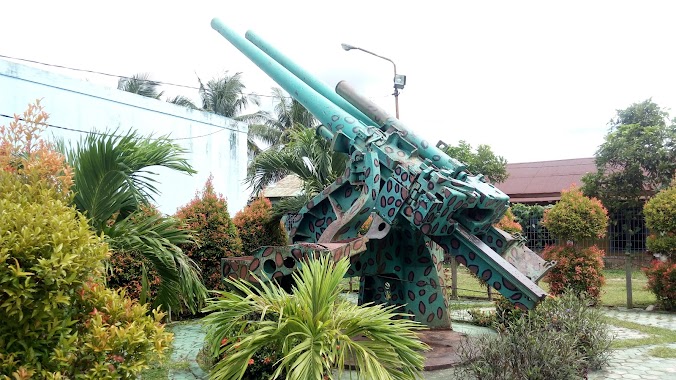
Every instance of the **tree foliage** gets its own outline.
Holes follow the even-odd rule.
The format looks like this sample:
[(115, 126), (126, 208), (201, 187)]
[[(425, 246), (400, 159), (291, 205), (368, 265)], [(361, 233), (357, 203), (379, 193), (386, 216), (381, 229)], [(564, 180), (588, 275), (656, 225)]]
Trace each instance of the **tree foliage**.
[(472, 145), (462, 140), (456, 146), (449, 146), (444, 150), (449, 156), (454, 158), (467, 165), (467, 170), (474, 174), (483, 174), (490, 182), (497, 183), (503, 182), (509, 177), (506, 168), (507, 162), (504, 157), (496, 155), (488, 145), (481, 144), (473, 152)]
[(583, 190), (586, 195), (598, 197), (611, 210), (622, 208), (641, 206), (643, 196), (649, 196), (668, 186), (676, 174), (676, 124), (669, 120), (669, 114), (649, 99), (639, 103), (635, 103), (623, 110), (617, 110), (617, 116), (610, 121), (610, 127), (604, 142), (595, 153), (597, 171), (583, 177)]

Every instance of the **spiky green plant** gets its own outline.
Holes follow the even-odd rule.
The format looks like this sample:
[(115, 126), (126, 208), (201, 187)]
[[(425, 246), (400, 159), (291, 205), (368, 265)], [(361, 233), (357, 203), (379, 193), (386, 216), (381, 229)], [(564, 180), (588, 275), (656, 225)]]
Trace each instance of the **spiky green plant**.
[(218, 297), (208, 301), (205, 311), (212, 312), (205, 321), (208, 328), (207, 343), (209, 350), (222, 359), (212, 369), (210, 379), (242, 379), (255, 353), (265, 347), (279, 347), (281, 351), (272, 377), (296, 380), (339, 378), (346, 363), (352, 363), (357, 367), (356, 375), (357, 379), (411, 379), (420, 378), (424, 362), (422, 352), (428, 347), (418, 339), (416, 332), (424, 327), (396, 312), (393, 307), (378, 305), (357, 305), (341, 297), (341, 282), (350, 264), (346, 258), (335, 263), (329, 256), (303, 262), (301, 269), (293, 275), (295, 285), (290, 295), (274, 282), (261, 283), (257, 285), (241, 280), (226, 280), (234, 291), (217, 293)]

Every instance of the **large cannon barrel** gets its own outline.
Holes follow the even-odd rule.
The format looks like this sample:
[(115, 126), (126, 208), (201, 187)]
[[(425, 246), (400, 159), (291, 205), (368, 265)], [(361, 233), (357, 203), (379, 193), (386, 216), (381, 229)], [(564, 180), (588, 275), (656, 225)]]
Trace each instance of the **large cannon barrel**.
[(351, 104), (365, 114), (379, 126), (384, 132), (391, 127), (398, 131), (411, 143), (416, 146), (421, 157), (431, 160), (433, 164), (441, 169), (446, 169), (452, 172), (455, 176), (466, 169), (465, 165), (457, 160), (449, 156), (443, 151), (434, 145), (430, 145), (427, 141), (414, 133), (399, 120), (385, 111), (369, 99), (359, 94), (345, 81), (340, 81), (336, 87), (336, 92)]
[(340, 131), (354, 141), (361, 131), (366, 131), (366, 126), (349, 113), (329, 100), (300, 79), (248, 40), (237, 34), (219, 19), (215, 17), (211, 22), (211, 26), (276, 82), (296, 99), (305, 107), (334, 135)]
[(273, 46), (267, 42), (254, 32), (250, 30), (245, 33), (245, 38), (251, 42), (269, 56), (313, 89), (366, 125), (374, 125), (375, 122), (348, 102), (320, 80), (308, 72)]

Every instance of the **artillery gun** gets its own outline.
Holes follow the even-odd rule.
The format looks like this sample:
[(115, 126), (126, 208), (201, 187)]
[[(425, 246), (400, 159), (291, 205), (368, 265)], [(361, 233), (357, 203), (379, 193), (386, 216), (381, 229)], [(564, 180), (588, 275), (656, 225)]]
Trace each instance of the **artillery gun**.
[[(280, 247), (262, 247), (250, 256), (222, 259), (221, 276), (256, 281), (257, 278), (286, 282), (304, 260), (317, 255), (331, 255), (335, 260), (348, 256), (351, 264), (348, 276), (360, 277), (359, 302), (394, 305), (431, 329), (449, 329), (451, 325), (443, 269), (444, 260), (452, 257), (516, 305), (525, 309), (533, 309), (547, 294), (535, 284), (555, 264), (542, 259), (509, 234), (493, 226), (505, 213), (509, 204), (509, 197), (479, 175), (469, 173), (464, 164), (445, 154), (443, 142), (433, 145), (414, 133), (400, 121), (357, 93), (343, 80), (332, 90), (250, 30), (243, 38), (217, 19), (210, 24), (215, 29), (314, 115), (322, 124), (317, 129), (318, 134), (331, 141), (333, 150), (347, 154), (350, 160), (345, 173), (303, 207), (300, 212), (288, 220), (291, 245)], [(360, 235), (358, 231), (370, 215), (373, 219), (367, 234)]]

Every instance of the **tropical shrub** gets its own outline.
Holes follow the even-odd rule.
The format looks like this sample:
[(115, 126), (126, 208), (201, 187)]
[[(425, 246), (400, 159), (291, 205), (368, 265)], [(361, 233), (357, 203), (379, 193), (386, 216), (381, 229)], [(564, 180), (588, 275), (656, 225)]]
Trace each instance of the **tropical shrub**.
[(201, 192), (197, 192), (193, 200), (179, 209), (175, 216), (184, 222), (186, 226), (195, 236), (196, 244), (183, 244), (179, 245), (186, 255), (197, 263), (202, 272), (205, 285), (209, 289), (222, 289), (220, 274), (220, 264), (221, 258), (226, 257), (243, 256), (242, 243), (235, 225), (230, 218), (225, 198), (220, 194), (216, 193), (213, 186), (213, 177), (210, 176)]
[(233, 219), (233, 222), (237, 229), (242, 242), (242, 251), (245, 255), (249, 255), (262, 246), (278, 246), (287, 245), (287, 237), (281, 222), (271, 218), (272, 204), (267, 198), (259, 197), (253, 201), (242, 210), (237, 213)]
[(578, 241), (586, 238), (603, 238), (607, 232), (608, 220), (608, 212), (598, 199), (594, 198), (585, 197), (580, 190), (573, 185), (570, 189), (561, 191), (561, 199), (552, 208), (545, 210), (543, 223), (550, 233), (557, 238), (564, 240)]
[(647, 288), (656, 295), (657, 300), (660, 306), (665, 310), (676, 310), (676, 264), (672, 261), (663, 262), (655, 261), (650, 268), (643, 269), (648, 279)]
[(523, 229), (521, 225), (517, 222), (510, 208), (508, 208), (506, 212), (499, 222), (495, 226), (500, 229), (508, 233), (513, 234), (518, 234), (522, 233)]
[(160, 279), (156, 296), (152, 300), (152, 307), (161, 306), (164, 311), (189, 309), (193, 313), (200, 309), (208, 295), (196, 264), (185, 255), (178, 246), (192, 241), (191, 234), (181, 227), (179, 221), (174, 218), (158, 214), (146, 214), (143, 209), (160, 194), (156, 186), (158, 174), (151, 168), (159, 167), (185, 174), (195, 173), (183, 155), (187, 151), (166, 136), (154, 137), (145, 137), (132, 130), (125, 133), (116, 130), (109, 132), (88, 134), (76, 143), (67, 145), (63, 140), (57, 144), (73, 168), (72, 204), (86, 216), (92, 229), (98, 234), (103, 234), (112, 254), (134, 252), (141, 254), (156, 271)]
[(108, 254), (108, 248), (104, 240), (91, 231), (85, 217), (69, 205), (71, 196), (64, 192), (63, 182), (53, 182), (54, 177), (49, 173), (45, 178), (33, 177), (22, 157), (14, 170), (0, 170), (0, 282), (0, 303), (3, 317), (0, 326), (0, 378), (26, 379), (31, 378), (69, 378), (100, 379), (132, 378), (165, 350), (171, 337), (158, 322), (163, 314), (155, 312), (154, 317), (147, 316), (147, 309), (116, 293), (104, 288), (95, 282), (102, 277), (102, 261)]
[(676, 258), (676, 182), (670, 187), (661, 191), (647, 202), (643, 209), (643, 213), (645, 217), (646, 225), (650, 231), (649, 235), (646, 242), (648, 249), (655, 253), (660, 253), (670, 258)]
[(504, 324), (497, 325), (498, 335), (483, 335), (462, 344), (459, 351), (460, 355), (468, 364), (460, 369), (466, 376), (480, 379), (585, 379), (588, 371), (600, 368), (608, 362), (612, 337), (600, 310), (589, 307), (588, 302), (572, 293), (544, 300), (536, 309), (520, 315), (512, 314), (503, 319)]
[(205, 319), (208, 330), (206, 343), (210, 352), (220, 359), (211, 370), (211, 379), (237, 379), (250, 378), (249, 367), (256, 363), (254, 355), (265, 347), (279, 347), (278, 359), (274, 364), (275, 369), (269, 379), (285, 378), (292, 380), (321, 379), (336, 372), (338, 378), (348, 360), (356, 366), (358, 379), (413, 379), (420, 376), (425, 361), (420, 352), (427, 347), (417, 339), (416, 332), (423, 326), (395, 312), (393, 307), (356, 305), (341, 296), (341, 283), (350, 263), (346, 258), (335, 263), (329, 256), (305, 261), (300, 270), (293, 274), (295, 285), (291, 295), (275, 282), (264, 282), (257, 285), (241, 280), (226, 279), (233, 292), (217, 292), (218, 298), (211, 300), (205, 310), (211, 312)]
[(547, 260), (553, 260), (558, 263), (551, 269), (546, 278), (550, 286), (550, 292), (556, 295), (560, 295), (567, 291), (571, 292), (578, 295), (586, 294), (592, 299), (599, 300), (602, 286), (606, 283), (603, 274), (604, 263), (603, 259), (604, 255), (604, 251), (594, 246), (586, 248), (582, 248), (571, 245), (561, 246), (548, 246), (541, 255)]

